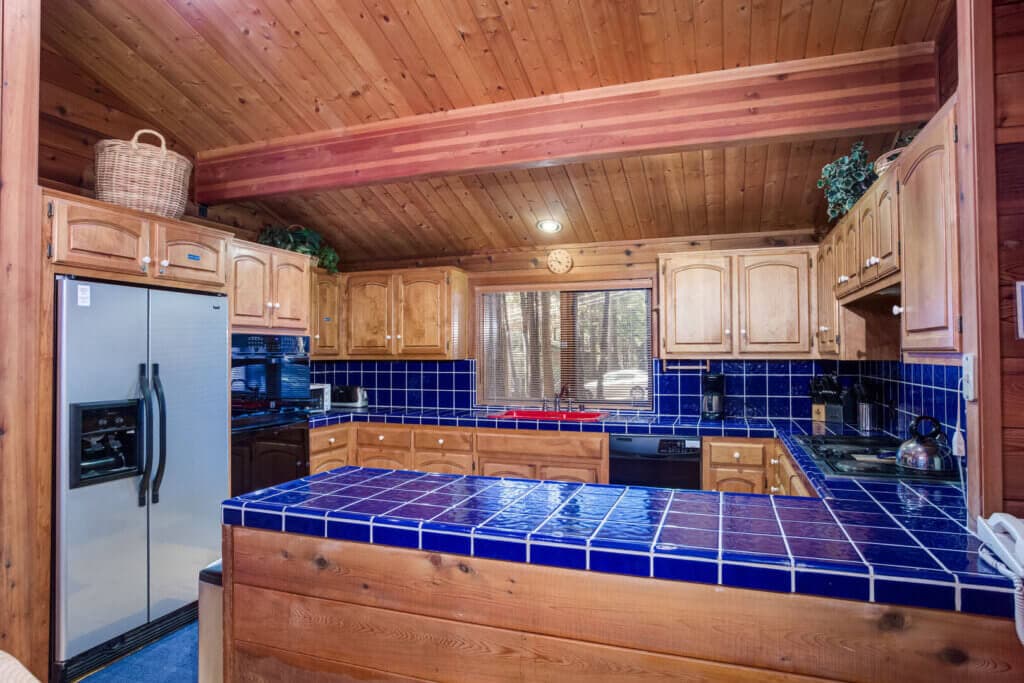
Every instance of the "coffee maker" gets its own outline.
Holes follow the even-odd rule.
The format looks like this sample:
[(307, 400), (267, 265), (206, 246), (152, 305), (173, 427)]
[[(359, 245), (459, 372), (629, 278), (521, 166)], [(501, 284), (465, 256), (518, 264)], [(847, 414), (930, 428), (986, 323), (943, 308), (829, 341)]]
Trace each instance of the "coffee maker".
[(701, 382), (702, 395), (701, 406), (701, 416), (703, 420), (712, 420), (719, 421), (724, 419), (725, 377), (719, 373), (707, 373), (702, 375)]

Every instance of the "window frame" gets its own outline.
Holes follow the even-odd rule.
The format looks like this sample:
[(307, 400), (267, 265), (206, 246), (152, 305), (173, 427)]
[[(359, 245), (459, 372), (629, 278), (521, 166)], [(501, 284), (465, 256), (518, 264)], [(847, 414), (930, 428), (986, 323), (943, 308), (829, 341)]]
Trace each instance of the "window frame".
[[(657, 321), (655, 317), (658, 310), (656, 299), (657, 293), (653, 278), (638, 278), (626, 280), (579, 281), (572, 282), (493, 285), (480, 285), (473, 288), (473, 334), (474, 356), (477, 361), (475, 405), (486, 408), (497, 408), (511, 405), (540, 408), (543, 404), (542, 400), (490, 401), (486, 400), (486, 364), (482, 362), (480, 342), (481, 333), (479, 316), (481, 309), (483, 295), (507, 292), (527, 292), (558, 291), (564, 293), (615, 290), (648, 290), (648, 320), (651, 327), (650, 333), (651, 367), (649, 371), (650, 383), (648, 407), (638, 407), (617, 403), (603, 403), (595, 401), (582, 401), (587, 408), (648, 412), (654, 410), (656, 389), (653, 374), (653, 362), (657, 357)], [(566, 307), (561, 316), (561, 335), (575, 335), (575, 307)], [(562, 371), (574, 366), (575, 357), (568, 349), (563, 347), (560, 360)], [(577, 388), (571, 386), (571, 392), (575, 402)]]

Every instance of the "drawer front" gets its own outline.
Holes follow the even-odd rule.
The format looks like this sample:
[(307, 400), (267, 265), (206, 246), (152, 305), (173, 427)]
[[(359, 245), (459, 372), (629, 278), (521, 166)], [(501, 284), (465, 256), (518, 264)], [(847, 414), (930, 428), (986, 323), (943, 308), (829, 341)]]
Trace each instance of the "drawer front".
[(759, 467), (764, 466), (765, 448), (764, 443), (751, 443), (723, 441), (719, 442), (712, 442), (707, 445), (707, 454), (712, 465)]
[(310, 474), (314, 474), (346, 466), (348, 463), (348, 452), (346, 448), (341, 449), (329, 450), (311, 454), (310, 459)]
[(412, 447), (411, 430), (407, 428), (393, 428), (382, 426), (374, 426), (360, 426), (357, 430), (357, 443), (361, 446), (365, 446), (385, 448), (408, 449)]
[(412, 469), (418, 471), (438, 473), (469, 475), (475, 471), (473, 453), (458, 452), (424, 451), (418, 451), (414, 454)]
[(473, 433), (468, 430), (442, 429), (430, 429), (428, 430), (416, 430), (413, 435), (415, 448), (419, 450), (436, 450), (470, 452), (473, 450)]
[(395, 450), (364, 447), (358, 449), (355, 459), (355, 464), (361, 467), (366, 467), (388, 469), (407, 470), (412, 468), (412, 456), (409, 450)]
[(521, 462), (514, 462), (512, 458), (505, 459), (500, 456), (490, 457), (483, 456), (478, 458), (478, 473), (485, 476), (511, 478), (535, 479), (537, 474), (537, 469), (535, 465)]
[(551, 456), (601, 458), (607, 451), (607, 436), (603, 434), (581, 435), (570, 436), (564, 435), (552, 436), (532, 433), (527, 434), (488, 432), (480, 431), (477, 436), (477, 453), (513, 453), (532, 456)]
[(310, 430), (310, 451), (314, 453), (327, 450), (336, 449), (340, 449), (347, 446), (349, 442), (349, 433), (350, 429), (348, 425), (337, 425), (335, 426), (321, 427)]
[(599, 465), (595, 464), (592, 466), (577, 466), (569, 465), (554, 464), (550, 465), (540, 465), (538, 474), (540, 479), (549, 480), (555, 480), (585, 483), (599, 483), (600, 479)]

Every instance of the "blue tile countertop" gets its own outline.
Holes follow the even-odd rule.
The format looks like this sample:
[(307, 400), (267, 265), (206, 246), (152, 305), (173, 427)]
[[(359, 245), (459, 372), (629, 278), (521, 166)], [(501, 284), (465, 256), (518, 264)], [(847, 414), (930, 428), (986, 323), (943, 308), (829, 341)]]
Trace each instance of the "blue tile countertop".
[[(979, 560), (978, 541), (962, 523), (966, 516), (958, 488), (945, 485), (827, 479), (816, 472), (826, 497), (820, 499), (510, 479), (344, 467), (224, 501), (224, 524), (584, 570), (960, 611), (1004, 617), (1012, 616), (1012, 585)], [(810, 469), (814, 464), (783, 428), (778, 432), (803, 467)]]

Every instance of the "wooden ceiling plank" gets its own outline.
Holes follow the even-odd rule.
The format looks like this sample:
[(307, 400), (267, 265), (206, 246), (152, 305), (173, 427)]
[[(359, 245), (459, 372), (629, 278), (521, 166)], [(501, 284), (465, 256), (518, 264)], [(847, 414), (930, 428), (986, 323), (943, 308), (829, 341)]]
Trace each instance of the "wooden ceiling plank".
[(144, 119), (144, 113), (138, 110), (136, 106), (120, 97), (87, 70), (64, 55), (49, 49), (42, 49), (41, 54), (40, 74), (41, 79), (62, 89), (82, 96), (106, 106), (132, 115), (140, 119)]
[(523, 3), (515, 2), (495, 3), (495, 8), (500, 14), (513, 46), (524, 68), (532, 90), (537, 95), (549, 94), (565, 90), (573, 90), (574, 82), (565, 80), (565, 73), (560, 74), (563, 79), (561, 84), (556, 82), (556, 77), (545, 58), (546, 47), (535, 33), (527, 9)]
[[(525, 171), (511, 171), (506, 174), (504, 178), (499, 179), (500, 185), (505, 195), (515, 207), (520, 218), (523, 234), (528, 235), (536, 230), (536, 223), (540, 220), (548, 217), (548, 210), (543, 200), (536, 189), (532, 180)], [(480, 212), (479, 216), (488, 217), (480, 208), (479, 203), (474, 201), (473, 205)], [(449, 184), (456, 183), (462, 184), (459, 177), (448, 178)], [(473, 214), (474, 221), (480, 221), (477, 215)], [(494, 244), (501, 244), (496, 239)], [(471, 196), (467, 189), (467, 196)]]
[(842, 29), (836, 32), (833, 48), (833, 54), (853, 52), (862, 50), (872, 11), (873, 1), (863, 0), (844, 0), (838, 22)]
[(451, 69), (453, 74), (463, 85), (473, 104), (478, 104), (505, 101), (512, 97), (500, 82), (491, 82), (487, 75), (500, 71), (485, 43), (480, 45), (482, 33), (472, 13), (468, 14), (469, 22), (465, 24), (456, 12), (459, 8), (468, 9), (462, 2), (438, 3), (431, 0), (416, 0), (416, 8), (423, 21), (423, 29), (433, 36)]
[[(244, 78), (210, 49), (202, 38), (178, 14), (162, 3), (142, 3), (119, 0), (88, 0), (87, 7), (93, 15), (132, 48), (138, 58), (153, 66), (224, 128), (232, 131), (235, 140), (242, 141), (280, 134), (291, 129), (291, 123), (266, 104), (257, 92), (247, 86)], [(244, 109), (247, 115), (237, 116), (238, 109)], [(153, 31), (152, 26), (161, 26), (163, 30)], [(181, 50), (183, 44), (189, 48)]]
[(391, 251), (409, 256), (415, 255), (416, 251), (402, 226), (386, 222), (378, 212), (376, 204), (368, 201), (361, 194), (366, 188), (347, 188), (331, 193), (330, 197), (348, 212), (374, 240), (380, 240)]
[(724, 232), (741, 232), (743, 224), (746, 162), (746, 156), (747, 148), (742, 146), (733, 146), (724, 149)]
[(764, 64), (776, 61), (778, 50), (779, 30), (781, 19), (782, 0), (762, 0), (758, 2), (753, 2), (751, 8), (751, 36), (750, 59), (752, 64)]
[(689, 212), (685, 187), (685, 172), (682, 165), (682, 156), (678, 153), (673, 153), (665, 156), (665, 183), (672, 219), (672, 233), (663, 233), (666, 237), (675, 234), (688, 234), (693, 232), (688, 223), (688, 216)]
[(579, 0), (565, 0), (558, 8), (555, 21), (565, 46), (570, 68), (573, 74), (577, 90), (600, 86), (600, 77), (596, 57), (588, 34), (579, 28), (586, 25)]
[(705, 172), (703, 162), (703, 153), (699, 151), (688, 151), (680, 154), (684, 171), (684, 188), (686, 193), (688, 214), (686, 223), (688, 234), (705, 234), (709, 231), (708, 214), (705, 199)]
[(666, 29), (665, 40), (669, 42), (668, 51), (671, 61), (671, 75), (685, 75), (697, 72), (697, 43), (693, 0), (661, 0), (662, 8), (660, 15), (669, 27)]
[(808, 176), (807, 171), (813, 147), (813, 140), (793, 142), (790, 147), (782, 199), (782, 212), (784, 216), (796, 216), (796, 221), (803, 220), (803, 216), (799, 213), (805, 184)]
[(565, 167), (542, 168), (531, 169), (531, 174), (538, 174), (543, 173), (547, 175), (554, 187), (566, 212), (571, 218), (575, 231), (580, 237), (580, 242), (587, 242), (596, 241), (596, 235), (581, 204), (571, 180)]
[(588, 179), (597, 207), (606, 218), (605, 227), (614, 240), (625, 239), (627, 234), (624, 228), (626, 219), (620, 216), (619, 208), (612, 191), (606, 171), (600, 160), (586, 161), (582, 165)]
[(613, 8), (617, 17), (613, 26), (615, 27), (613, 36), (618, 39), (619, 49), (622, 53), (625, 64), (628, 81), (641, 81), (647, 79), (640, 33), (639, 18), (636, 3), (632, 2), (615, 2)]
[(934, 13), (924, 36), (924, 40), (937, 41), (942, 33), (950, 14), (953, 10), (955, 0), (937, 0)]
[[(104, 138), (126, 139), (131, 137), (135, 131), (152, 125), (150, 121), (138, 118), (132, 115), (103, 105), (83, 96), (65, 90), (44, 80), (40, 85), (40, 114), (71, 124), (79, 128), (99, 134)], [(170, 142), (181, 151), (188, 153), (188, 149), (171, 138)]]
[(624, 168), (622, 159), (607, 159), (597, 163), (604, 169), (605, 178), (611, 191), (611, 196), (618, 214), (623, 236), (642, 234), (639, 216)]
[[(783, 0), (779, 28), (778, 52), (776, 57), (780, 60), (787, 60), (804, 58), (806, 49), (806, 42), (813, 4), (813, 0)], [(855, 0), (859, 2), (864, 0)]]
[[(449, 177), (442, 179), (431, 179), (431, 183), (437, 190), (440, 196), (456, 208), (462, 230), (457, 236), (464, 241), (472, 241), (474, 250), (499, 247), (489, 247), (490, 244), (501, 245), (503, 241), (500, 226), (493, 218), (494, 214), (485, 210), (486, 203), (482, 203), (462, 177)], [(532, 226), (520, 222), (518, 226), (524, 235), (529, 235)], [(480, 233), (481, 225), (487, 226), (486, 232)]]
[(514, 41), (509, 33), (500, 11), (492, 0), (465, 0), (470, 4), (478, 22), (499, 65), (514, 99), (522, 99), (537, 96), (525, 68), (518, 54)]
[(833, 54), (837, 34), (847, 29), (838, 22), (845, 0), (814, 0), (808, 25), (807, 39), (804, 53), (806, 57), (813, 57)]
[(600, 85), (607, 85), (617, 83), (629, 82), (629, 69), (621, 49), (620, 36), (615, 35), (615, 25), (617, 20), (614, 7), (602, 0), (578, 0), (582, 13), (585, 31), (595, 58)]
[(592, 185), (586, 169), (582, 164), (569, 164), (564, 167), (574, 191), (586, 216), (597, 241), (610, 241), (614, 229), (608, 224), (616, 218), (604, 212), (597, 199), (598, 193)]
[(543, 218), (547, 218), (547, 215), (538, 215), (536, 204), (527, 198), (516, 171), (506, 170), (491, 174), (490, 178), (494, 181), (488, 192), (493, 197), (504, 197), (507, 201), (506, 207), (511, 206), (512, 210), (517, 217), (520, 224), (526, 228), (525, 233), (529, 234), (536, 229), (536, 224)]
[(744, 214), (743, 221), (744, 231), (755, 231), (760, 228), (762, 221), (762, 212), (766, 187), (768, 145), (751, 146), (747, 149), (746, 158), (744, 201)]
[(558, 23), (558, 12), (553, 4), (546, 2), (526, 3), (526, 11), (529, 22), (538, 40), (538, 45), (557, 92), (563, 92), (590, 87), (590, 81), (582, 85), (577, 82), (575, 71), (572, 66), (566, 42)]
[[(518, 247), (531, 242), (530, 226), (524, 225), (504, 194), (499, 194), (499, 201), (495, 201), (491, 196), (482, 175), (469, 175), (456, 178), (470, 194), (477, 206), (483, 211), (491, 225), (495, 226), (496, 241), (503, 247)], [(493, 179), (488, 178), (488, 183)]]
[[(201, 153), (197, 170), (197, 196), (206, 203), (288, 192), (401, 180), (417, 177), (465, 173), (645, 153), (657, 153), (722, 144), (764, 144), (796, 137), (882, 130), (927, 118), (936, 106), (934, 46), (930, 43), (865, 53), (738, 69), (729, 75), (710, 78), (702, 74), (465, 109), (438, 115), (427, 115)], [(751, 92), (758, 95), (758, 107), (750, 107)]]
[(436, 241), (431, 239), (431, 235), (412, 219), (408, 215), (391, 197), (388, 193), (385, 185), (374, 185), (361, 188), (352, 188), (365, 204), (372, 207), (382, 223), (398, 228), (396, 232), (404, 242), (410, 246), (411, 253), (416, 254), (436, 252), (443, 247)]
[(563, 225), (563, 230), (559, 236), (561, 240), (575, 242), (585, 241), (587, 232), (578, 228), (575, 221), (578, 216), (570, 213), (565, 202), (555, 186), (546, 168), (534, 168), (519, 172), (528, 175), (547, 209), (549, 216)]
[[(678, 24), (663, 15), (667, 3), (662, 0), (640, 0), (637, 4), (639, 31), (639, 36), (642, 48), (645, 68), (645, 79), (661, 78), (677, 75), (674, 71), (670, 51), (679, 46), (679, 39), (675, 32), (678, 28)], [(668, 11), (674, 11), (669, 5)]]
[(723, 0), (723, 68), (728, 69), (751, 65), (751, 0)]
[[(423, 222), (432, 226), (438, 235), (446, 253), (455, 251), (462, 246), (462, 242), (456, 235), (454, 222), (448, 220), (440, 214), (435, 206), (420, 190), (415, 183), (389, 184), (389, 192), (401, 201), (406, 202), (407, 211), (414, 217)], [(443, 202), (438, 199), (438, 204), (443, 206)]]
[(696, 57), (697, 72), (717, 71), (724, 68), (724, 61), (723, 38), (724, 31), (723, 0), (695, 0), (695, 21)]
[(333, 202), (325, 202), (323, 193), (316, 193), (309, 195), (295, 196), (270, 200), (263, 202), (296, 223), (309, 226), (317, 226), (321, 232), (338, 251), (342, 261), (370, 260), (381, 257), (379, 246), (375, 247), (366, 241), (362, 230), (351, 230), (338, 219), (339, 211)]
[(894, 43), (901, 16), (906, 5), (906, 0), (874, 0), (872, 11), (862, 49), (890, 46)]
[(628, 170), (629, 185), (637, 210), (642, 237), (649, 238), (675, 234), (685, 226), (685, 216), (679, 227), (676, 226), (668, 195), (666, 184), (665, 161), (666, 155), (653, 155), (644, 157), (635, 157), (623, 160)]
[(775, 143), (768, 146), (765, 170), (765, 177), (760, 227), (761, 230), (771, 230), (782, 226), (785, 221), (782, 207), (790, 149), (790, 143)]
[(803, 191), (799, 210), (791, 215), (803, 217), (803, 224), (810, 224), (815, 220), (819, 211), (823, 205), (822, 200), (823, 190), (817, 187), (817, 181), (820, 176), (822, 167), (839, 156), (848, 153), (853, 140), (849, 138), (837, 140), (818, 140), (814, 142), (807, 166), (806, 172), (801, 184)]
[(726, 224), (725, 209), (725, 153), (723, 149), (711, 149), (702, 152), (704, 173), (704, 188), (705, 202), (708, 220), (707, 224), (710, 232), (728, 232), (730, 227)]
[(406, 63), (418, 65), (413, 72), (415, 78), (436, 82), (445, 96), (443, 108), (458, 108), (480, 104), (486, 101), (472, 97), (460, 76), (452, 66), (447, 56), (415, 3), (407, 2), (394, 3), (390, 0), (364, 0), (364, 5), (373, 9), (378, 24), (398, 54), (407, 55)]
[(917, 42), (925, 40), (933, 17), (937, 14), (949, 9), (936, 0), (908, 0), (901, 17), (894, 38), (894, 43)]

